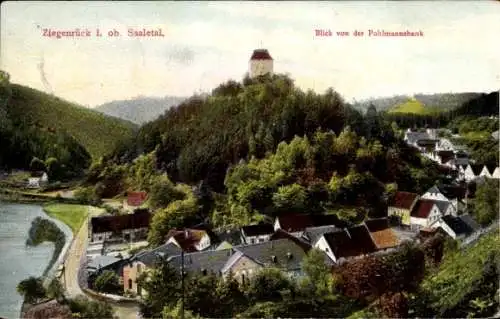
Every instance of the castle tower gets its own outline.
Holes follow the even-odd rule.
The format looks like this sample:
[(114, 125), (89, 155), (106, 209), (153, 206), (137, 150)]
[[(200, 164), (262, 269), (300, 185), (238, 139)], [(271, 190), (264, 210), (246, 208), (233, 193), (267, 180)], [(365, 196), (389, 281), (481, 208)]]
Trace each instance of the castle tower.
[(270, 55), (267, 49), (258, 49), (254, 50), (249, 62), (249, 74), (250, 78), (252, 78), (263, 75), (268, 73), (271, 74), (273, 73), (273, 59)]

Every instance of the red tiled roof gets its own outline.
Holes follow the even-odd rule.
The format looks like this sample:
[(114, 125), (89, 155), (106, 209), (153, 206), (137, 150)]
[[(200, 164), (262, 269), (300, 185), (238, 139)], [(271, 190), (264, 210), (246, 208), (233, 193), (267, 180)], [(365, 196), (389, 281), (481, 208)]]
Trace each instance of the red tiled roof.
[(398, 240), (396, 235), (390, 226), (387, 218), (382, 218), (378, 219), (375, 219), (364, 221), (376, 245), (379, 249), (393, 247), (398, 244)]
[(166, 238), (167, 240), (173, 237), (180, 247), (184, 252), (194, 252), (198, 251), (195, 246), (199, 243), (203, 236), (208, 233), (204, 230), (191, 229), (181, 230), (176, 230), (174, 229), (169, 231)]
[(147, 198), (147, 193), (145, 192), (129, 192), (127, 196), (127, 204), (130, 206), (141, 206)]
[(412, 204), (418, 196), (418, 194), (407, 192), (398, 191), (395, 195), (390, 206), (402, 209), (410, 209)]
[(279, 223), (282, 230), (289, 232), (296, 232), (305, 230), (305, 228), (314, 226), (314, 223), (310, 215), (302, 214), (287, 214), (278, 217)]
[(254, 50), (250, 60), (273, 60), (268, 51), (269, 50), (263, 49), (257, 49), (255, 50)]
[(432, 208), (435, 204), (433, 200), (421, 199), (419, 199), (415, 205), (411, 212), (411, 216), (413, 217), (420, 218), (426, 218), (428, 217), (430, 213)]

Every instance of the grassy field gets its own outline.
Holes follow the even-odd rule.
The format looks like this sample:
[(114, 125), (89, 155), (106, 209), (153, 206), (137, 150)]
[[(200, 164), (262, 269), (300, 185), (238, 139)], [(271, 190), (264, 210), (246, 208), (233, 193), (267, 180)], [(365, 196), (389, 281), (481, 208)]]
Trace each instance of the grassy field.
[(66, 204), (50, 204), (45, 206), (44, 207), (44, 211), (50, 216), (58, 219), (65, 223), (72, 229), (73, 233), (75, 233), (79, 230), (85, 219), (88, 215), (89, 206), (84, 205)]
[(427, 107), (420, 101), (416, 99), (410, 99), (406, 102), (398, 105), (392, 109), (387, 112), (392, 113), (410, 113), (424, 115), (432, 114), (437, 112), (436, 108)]
[(23, 122), (58, 131), (65, 131), (76, 138), (87, 150), (93, 158), (97, 158), (112, 150), (115, 144), (120, 138), (130, 136), (136, 127), (133, 123), (116, 118), (108, 116), (98, 112), (61, 99), (34, 89), (16, 84), (12, 84), (12, 97), (9, 104), (15, 118), (23, 119)]

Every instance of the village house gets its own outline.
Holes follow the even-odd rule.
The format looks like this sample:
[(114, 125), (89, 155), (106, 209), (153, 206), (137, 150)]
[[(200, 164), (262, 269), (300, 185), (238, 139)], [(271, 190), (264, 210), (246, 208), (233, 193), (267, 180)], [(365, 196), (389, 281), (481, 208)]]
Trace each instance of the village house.
[(128, 212), (131, 212), (139, 208), (144, 208), (145, 203), (148, 197), (147, 193), (143, 191), (138, 191), (134, 192), (129, 192), (127, 193), (127, 197), (123, 202), (123, 209)]
[(470, 164), (463, 170), (463, 174), (459, 174), (461, 180), (465, 180), (467, 182), (472, 182), (476, 180), (476, 179), (480, 177), (488, 178), (500, 178), (500, 169), (497, 167), (490, 167), (493, 172), (491, 175), (489, 168), (485, 165), (482, 166), (478, 165), (470, 165)]
[(287, 232), (296, 237), (300, 238), (303, 234), (305, 229), (309, 227), (313, 227), (314, 225), (313, 221), (310, 215), (302, 214), (289, 214), (285, 215), (276, 217), (274, 225), (274, 230), (282, 229)]
[(302, 236), (302, 239), (311, 245), (314, 246), (317, 242), (324, 234), (333, 232), (342, 231), (342, 229), (332, 225), (326, 225), (328, 226), (324, 226), (310, 227), (306, 228)]
[(378, 250), (392, 248), (398, 246), (400, 242), (399, 238), (390, 226), (387, 218), (379, 218), (375, 219), (369, 219), (364, 222)]
[[(226, 277), (230, 272), (238, 282), (244, 283), (260, 270), (264, 268), (276, 268), (281, 270), (290, 277), (302, 276), (301, 263), (307, 252), (304, 247), (289, 238), (282, 238), (266, 242), (249, 245), (236, 246), (230, 249), (224, 250), (211, 250), (200, 252), (188, 253), (184, 255), (184, 270), (188, 273), (194, 272), (205, 274), (211, 273), (220, 276)], [(182, 266), (182, 256), (174, 256), (167, 262), (175, 269), (180, 270)]]
[(155, 267), (160, 263), (165, 261), (170, 257), (181, 254), (182, 251), (179, 247), (172, 243), (168, 243), (151, 250), (143, 251), (131, 257), (123, 268), (123, 286), (124, 292), (130, 292), (141, 297), (143, 291), (137, 281), (141, 274)]
[(319, 215), (297, 214), (287, 214), (276, 217), (274, 224), (274, 231), (281, 229), (298, 238), (302, 238), (306, 229), (311, 227), (328, 226), (335, 226), (339, 228), (347, 227), (347, 223), (343, 222), (335, 215)]
[(500, 179), (500, 168), (498, 167), (497, 166), (492, 174), (492, 178), (496, 179)]
[(243, 226), (241, 229), (241, 242), (245, 244), (251, 244), (264, 242), (269, 240), (271, 236), (275, 231), (273, 225), (269, 224), (259, 224), (255, 225)]
[(450, 216), (452, 215), (443, 216), (429, 227), (434, 228), (440, 228), (448, 235), (453, 239), (457, 240), (466, 237), (474, 232), (479, 229), (479, 226), (470, 215), (467, 214), (459, 216)]
[(150, 223), (151, 215), (148, 210), (138, 210), (131, 214), (100, 216), (92, 217), (91, 222), (89, 224), (89, 238), (91, 239), (91, 243), (102, 243), (106, 241), (123, 241), (127, 242), (141, 240), (146, 238)]
[[(441, 218), (442, 214), (440, 209), (435, 200), (429, 199), (419, 199), (416, 204), (411, 211), (410, 226), (412, 230), (417, 231), (422, 228), (428, 227), (440, 218)], [(441, 201), (442, 203), (446, 202)]]
[(419, 195), (414, 193), (398, 191), (394, 196), (390, 203), (388, 207), (388, 216), (397, 219), (398, 223), (406, 226), (410, 226), (411, 222), (410, 217), (411, 211), (414, 206), (419, 198)]
[(365, 224), (354, 226), (340, 231), (323, 234), (321, 238), (316, 243), (314, 247), (325, 252), (330, 259), (337, 264), (339, 264), (351, 257), (355, 257), (368, 254), (375, 252), (377, 248)]
[(190, 252), (201, 251), (206, 249), (210, 247), (212, 241), (209, 234), (207, 230), (201, 229), (189, 229), (179, 230), (173, 229), (175, 230), (170, 230), (166, 237), (166, 243), (172, 243), (174, 244), (185, 252)]
[(28, 179), (27, 187), (30, 188), (39, 188), (48, 184), (49, 181), (48, 176), (46, 172), (32, 172), (30, 177)]

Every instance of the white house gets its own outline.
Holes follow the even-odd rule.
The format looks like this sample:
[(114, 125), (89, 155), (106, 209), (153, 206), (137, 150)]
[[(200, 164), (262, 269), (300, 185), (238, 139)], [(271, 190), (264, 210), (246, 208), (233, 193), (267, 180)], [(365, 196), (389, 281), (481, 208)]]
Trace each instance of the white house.
[(211, 239), (206, 230), (190, 229), (186, 229), (184, 230), (171, 230), (167, 235), (167, 239), (166, 243), (172, 243), (183, 250), (185, 252), (190, 252), (201, 251), (207, 249), (211, 244)]
[(483, 176), (487, 178), (491, 178), (492, 176), (489, 171), (487, 167), (485, 166), (483, 166), (483, 168), (479, 175), (479, 176)]
[(434, 200), (424, 199), (420, 199), (416, 204), (412, 210), (410, 218), (410, 222), (412, 230), (418, 230), (421, 228), (429, 227), (432, 224), (441, 218), (442, 214), (440, 208), (436, 204)]
[(441, 138), (436, 145), (436, 151), (455, 151), (455, 148), (453, 144), (450, 140), (445, 138)]
[(423, 199), (435, 200), (442, 201), (450, 202), (450, 200), (445, 196), (442, 193), (437, 186), (433, 186), (423, 195), (420, 197)]
[(499, 179), (500, 179), (500, 168), (498, 167), (496, 167), (492, 175), (492, 178)]
[(249, 244), (260, 243), (265, 242), (270, 240), (270, 238), (275, 231), (273, 225), (269, 224), (259, 224), (253, 225), (245, 226), (241, 228), (241, 235), (242, 243)]
[(465, 181), (469, 182), (473, 180), (476, 176), (470, 164), (468, 164), (464, 172), (464, 177)]
[(270, 55), (267, 49), (255, 49), (250, 59), (249, 64), (249, 76), (252, 78), (263, 75), (268, 74), (273, 74), (273, 59)]
[(32, 173), (30, 178), (28, 178), (28, 183), (27, 187), (30, 188), (39, 188), (43, 185), (48, 183), (48, 176), (46, 172), (35, 172), (37, 173)]

